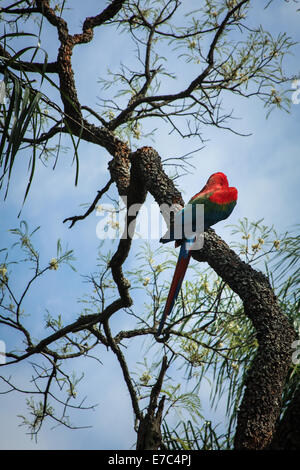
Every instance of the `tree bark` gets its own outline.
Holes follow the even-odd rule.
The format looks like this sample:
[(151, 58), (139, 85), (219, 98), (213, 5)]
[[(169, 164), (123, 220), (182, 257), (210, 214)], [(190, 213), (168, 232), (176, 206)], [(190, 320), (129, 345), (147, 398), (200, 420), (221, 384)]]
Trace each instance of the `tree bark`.
[[(280, 310), (277, 299), (266, 277), (241, 260), (238, 255), (210, 228), (205, 234), (204, 248), (193, 253), (193, 258), (201, 262), (207, 262), (215, 271), (243, 301), (245, 313), (252, 322), (256, 330), (257, 339), (259, 344), (256, 356), (247, 376), (244, 394), (238, 416), (234, 445), (236, 449), (264, 449), (271, 440), (281, 408), (281, 397), (288, 370), (291, 363), (292, 343), (295, 338), (295, 333), (287, 318)], [(153, 196), (158, 204), (176, 204), (184, 205), (181, 195), (172, 182), (164, 172), (161, 163), (161, 159), (156, 151), (148, 147), (144, 147), (136, 152), (134, 156), (136, 165), (142, 182)]]
[[(266, 277), (242, 261), (214, 231), (210, 229), (205, 233), (204, 248), (193, 253), (193, 257), (200, 262), (207, 262), (243, 301), (245, 313), (253, 323), (259, 344), (256, 356), (247, 376), (244, 394), (239, 411), (234, 445), (236, 449), (262, 449), (267, 447), (271, 440), (280, 413), (282, 393), (290, 363), (292, 351), (291, 347), (295, 334), (287, 318), (281, 312), (275, 295)], [(113, 132), (116, 127), (124, 122), (137, 105), (138, 99), (131, 103), (111, 125), (101, 118), (102, 127), (98, 127), (84, 119), (81, 104), (78, 97), (72, 65), (72, 54), (75, 46), (92, 40), (94, 28), (115, 17), (125, 3), (124, 0), (114, 0), (99, 14), (83, 21), (82, 33), (71, 35), (66, 21), (51, 8), (49, 0), (35, 0), (35, 6), (25, 10), (24, 14), (41, 13), (51, 25), (56, 27), (60, 44), (56, 61), (48, 64), (35, 63), (34, 67), (39, 71), (58, 74), (63, 111), (64, 132), (71, 131), (75, 135), (86, 141), (103, 147), (114, 157), (109, 165), (111, 179), (116, 183), (119, 194), (128, 198), (128, 208), (133, 204), (143, 204), (149, 191), (160, 206), (185, 205), (182, 196), (172, 181), (164, 172), (159, 154), (150, 147), (143, 147), (132, 154), (128, 145), (120, 140)], [(167, 368), (167, 363), (165, 358), (160, 375), (151, 395), (150, 403), (145, 416), (140, 419), (137, 449), (157, 449), (161, 442), (160, 428), (162, 416), (163, 398), (158, 403), (163, 377)], [(120, 298), (105, 309), (105, 317), (103, 321), (107, 326), (109, 317), (119, 309), (130, 306), (132, 302), (129, 290), (130, 286), (122, 271), (122, 266), (128, 255), (131, 245), (131, 236), (120, 240), (119, 246), (110, 263), (113, 278), (118, 288)], [(198, 87), (213, 69), (214, 63), (214, 51), (231, 17), (247, 0), (243, 0), (228, 12), (215, 34), (207, 56), (207, 65), (201, 74), (195, 78), (185, 90), (174, 95), (148, 96), (144, 95), (139, 98), (145, 103), (167, 103), (187, 97)], [(291, 448), (299, 444), (300, 395), (298, 391), (278, 427), (271, 446)], [(81, 328), (91, 327), (100, 318), (92, 316), (76, 322), (68, 327), (68, 331), (76, 331)], [(65, 331), (60, 331), (46, 341), (42, 341), (37, 347), (44, 348)], [(40, 136), (45, 141), (57, 133), (59, 128), (55, 125), (49, 132)], [(127, 223), (135, 222), (135, 216), (127, 213)], [(28, 62), (23, 62), (24, 71), (30, 71), (32, 67)], [(37, 349), (31, 348), (26, 356), (35, 353)], [(3, 48), (2, 56), (10, 58)]]
[(204, 248), (193, 255), (197, 261), (207, 261), (215, 271), (231, 288), (242, 299), (245, 313), (254, 325), (259, 346), (254, 360), (246, 378), (244, 395), (238, 414), (236, 433), (234, 443), (235, 449), (264, 449), (271, 440), (281, 408), (281, 398), (287, 374), (291, 361), (292, 349), (291, 345), (295, 337), (295, 333), (286, 316), (282, 314), (276, 297), (266, 277), (241, 260), (213, 230), (209, 229), (205, 235), (205, 241)]
[(300, 450), (300, 387), (298, 387), (296, 391), (292, 400), (288, 406), (283, 416), (278, 424), (276, 431), (270, 444), (269, 449), (274, 450)]

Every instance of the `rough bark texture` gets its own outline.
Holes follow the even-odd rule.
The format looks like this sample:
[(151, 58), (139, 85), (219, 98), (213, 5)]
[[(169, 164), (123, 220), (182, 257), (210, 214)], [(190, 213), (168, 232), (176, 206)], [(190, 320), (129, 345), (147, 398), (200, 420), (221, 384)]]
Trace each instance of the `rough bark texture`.
[(137, 434), (137, 441), (136, 450), (156, 450), (160, 448), (162, 441), (161, 428), (162, 412), (156, 415), (147, 413), (146, 416), (141, 419)]
[(163, 447), (162, 441), (161, 428), (163, 409), (165, 400), (165, 396), (162, 397), (158, 403), (158, 399), (162, 386), (164, 377), (168, 367), (168, 361), (166, 356), (164, 356), (162, 362), (160, 372), (156, 382), (152, 388), (149, 403), (146, 414), (140, 420), (137, 436), (137, 443), (136, 450), (156, 450)]
[[(145, 76), (147, 80), (142, 92), (110, 125), (100, 116), (101, 126), (97, 126), (84, 119), (78, 96), (71, 62), (73, 50), (76, 45), (92, 41), (94, 28), (113, 18), (125, 4), (125, 0), (112, 0), (100, 14), (84, 19), (82, 33), (71, 35), (66, 21), (51, 8), (49, 0), (35, 0), (30, 8), (15, 9), (14, 13), (23, 14), (40, 13), (56, 28), (60, 44), (56, 61), (46, 65), (38, 63), (32, 65), (27, 62), (10, 65), (16, 70), (41, 70), (45, 67), (45, 73), (57, 73), (59, 81), (63, 108), (62, 117), (63, 129), (57, 124), (38, 139), (44, 143), (59, 132), (70, 132), (84, 140), (105, 148), (113, 158), (109, 164), (111, 179), (116, 185), (120, 196), (127, 196), (128, 207), (133, 204), (143, 204), (149, 191), (160, 206), (185, 205), (182, 196), (172, 181), (164, 172), (159, 154), (152, 147), (144, 147), (132, 153), (126, 143), (122, 142), (112, 131), (124, 123), (139, 101), (148, 102), (163, 101), (167, 103), (189, 96), (202, 82), (213, 68), (215, 48), (231, 17), (247, 0), (241, 1), (227, 14), (217, 30), (208, 52), (207, 65), (199, 76), (191, 82), (187, 89), (174, 95), (145, 96), (154, 74)], [(235, 449), (264, 449), (271, 440), (280, 411), (282, 392), (291, 359), (291, 344), (295, 335), (287, 319), (280, 311), (277, 300), (266, 277), (242, 261), (212, 229), (206, 231), (204, 248), (192, 255), (199, 262), (207, 262), (243, 301), (245, 313), (251, 320), (255, 328), (259, 345), (255, 359), (246, 379), (244, 395), (238, 415), (235, 443)], [(120, 309), (131, 305), (130, 286), (122, 271), (122, 266), (128, 255), (131, 245), (131, 236), (121, 239), (117, 250), (110, 263), (113, 278), (117, 286), (120, 298), (111, 303), (101, 314), (82, 317), (34, 346), (34, 342), (26, 331), (27, 351), (25, 355), (10, 354), (16, 363), (38, 352), (42, 352), (58, 359), (58, 355), (49, 349), (50, 345), (67, 333), (87, 329), (97, 335), (98, 340), (111, 347), (119, 362), (132, 400), (132, 405), (136, 420), (140, 422), (137, 443), (137, 449), (156, 449), (162, 445), (160, 430), (164, 399), (158, 400), (168, 363), (164, 357), (157, 382), (152, 388), (151, 395), (145, 416), (140, 412), (138, 400), (123, 354), (116, 341), (110, 334), (109, 318)], [(299, 443), (299, 431), (300, 401), (298, 393), (279, 426), (272, 444), (276, 448), (295, 448)], [(127, 213), (126, 236), (130, 224), (135, 222), (136, 215)], [(103, 323), (106, 337), (100, 331), (93, 329), (97, 322)], [(10, 58), (9, 53), (0, 45), (0, 52), (3, 57)], [(70, 219), (79, 220), (80, 216)]]
[[(141, 182), (139, 175), (135, 170), (134, 165), (130, 165), (129, 154), (125, 145), (120, 152), (117, 152), (115, 158), (110, 162), (109, 167), (112, 179), (115, 181), (118, 188), (119, 195), (126, 197), (127, 212), (124, 232), (119, 242), (118, 248), (111, 260), (110, 265), (112, 272), (113, 278), (118, 288), (121, 297), (124, 301), (126, 307), (130, 306), (132, 302), (129, 292), (130, 284), (124, 276), (122, 270), (122, 266), (128, 256), (134, 232), (136, 219), (140, 207), (145, 201), (147, 193), (145, 186)], [(134, 206), (137, 210), (133, 213), (127, 211)]]
[[(259, 345), (255, 359), (246, 379), (244, 395), (239, 412), (235, 440), (235, 449), (264, 449), (271, 440), (280, 411), (282, 393), (291, 359), (292, 350), (291, 345), (295, 337), (295, 333), (288, 320), (281, 312), (275, 295), (266, 277), (241, 260), (213, 230), (209, 229), (205, 235), (204, 248), (193, 254), (195, 260), (207, 262), (215, 271), (239, 296), (243, 301), (245, 313), (251, 320), (255, 328)], [(139, 172), (146, 188), (150, 191), (158, 204), (171, 204), (178, 203), (183, 205), (182, 197), (171, 181), (163, 171), (158, 154), (152, 149), (145, 147), (135, 153), (138, 160)]]
[(270, 444), (269, 449), (274, 450), (300, 450), (300, 387), (298, 387), (291, 402), (290, 403), (278, 425), (276, 431)]
[(281, 313), (276, 297), (266, 277), (242, 261), (211, 228), (205, 235), (205, 242), (203, 250), (194, 254), (194, 258), (200, 261), (207, 261), (216, 272), (239, 296), (243, 301), (245, 313), (251, 320), (255, 328), (259, 345), (256, 356), (246, 379), (244, 395), (238, 415), (235, 443), (235, 449), (264, 449), (271, 439), (280, 410), (281, 404), (281, 397), (291, 359), (292, 350), (291, 345), (295, 336), (294, 330), (289, 323), (287, 317)]
[(167, 176), (163, 169), (160, 155), (151, 147), (142, 147), (135, 152), (132, 156), (132, 160), (135, 168), (135, 172), (139, 175), (140, 183), (144, 186), (146, 190), (150, 192), (159, 206), (164, 204), (169, 206), (177, 204), (183, 206), (184, 204), (181, 194), (174, 185), (173, 181), (169, 178)]

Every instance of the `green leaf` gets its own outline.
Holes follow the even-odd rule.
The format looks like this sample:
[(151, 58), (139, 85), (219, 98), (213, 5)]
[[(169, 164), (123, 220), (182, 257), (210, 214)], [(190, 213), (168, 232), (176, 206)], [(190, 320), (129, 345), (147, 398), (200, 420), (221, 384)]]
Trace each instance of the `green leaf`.
[[(7, 141), (8, 135), (8, 131), (10, 123), (14, 108), (15, 97), (16, 91), (16, 83), (14, 83), (14, 85), (10, 102), (8, 112), (5, 119), (3, 132), (0, 144), (0, 164), (2, 164), (2, 156), (4, 147)], [(5, 167), (4, 170), (5, 172)]]
[[(13, 134), (12, 139), (13, 144), (12, 147), (10, 159), (9, 177), (10, 179), (11, 172), (13, 165), (15, 156), (23, 140), (23, 138), (28, 127), (30, 120), (32, 117), (39, 100), (41, 96), (41, 92), (37, 92), (28, 107), (26, 107), (27, 103), (30, 99), (30, 94), (25, 92), (28, 90), (25, 90), (24, 96), (24, 100), (22, 104), (22, 111), (18, 120), (19, 121)], [(24, 123), (22, 127), (23, 121)]]
[(8, 59), (6, 59), (6, 64), (8, 65), (13, 62), (14, 62), (22, 55), (29, 50), (34, 49), (36, 49), (36, 46), (29, 46), (27, 47), (22, 49)]
[(16, 38), (14, 37), (27, 36), (37, 37), (37, 35), (32, 33), (22, 32), (17, 32), (15, 33), (8, 33), (1, 36), (0, 39), (1, 40), (5, 39), (9, 37)]

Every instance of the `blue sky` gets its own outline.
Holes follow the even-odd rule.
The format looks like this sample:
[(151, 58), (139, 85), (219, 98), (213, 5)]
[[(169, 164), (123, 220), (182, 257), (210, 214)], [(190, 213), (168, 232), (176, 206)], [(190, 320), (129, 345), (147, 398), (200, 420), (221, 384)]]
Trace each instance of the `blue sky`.
[[(241, 118), (234, 122), (235, 129), (252, 135), (244, 137), (214, 128), (203, 129), (203, 136), (207, 141), (204, 148), (197, 153), (193, 162), (197, 169), (177, 181), (186, 201), (201, 189), (210, 174), (220, 170), (227, 174), (230, 184), (237, 187), (239, 192), (238, 204), (228, 223), (235, 224), (242, 216), (252, 220), (264, 219), (266, 224), (273, 225), (279, 233), (288, 230), (299, 221), (299, 140), (300, 104), (292, 106), (289, 114), (275, 110), (266, 121), (262, 104), (258, 101), (227, 97), (223, 105), (235, 109), (235, 116)], [(80, 162), (80, 174), (78, 186), (74, 187), (75, 169), (72, 165), (73, 154), (71, 148), (59, 158), (55, 171), (40, 164), (21, 216), (33, 229), (40, 224), (41, 228), (34, 238), (44, 264), (55, 256), (57, 238), (74, 250), (76, 258), (74, 265), (78, 271), (74, 273), (67, 265), (56, 271), (50, 271), (36, 286), (27, 299), (26, 308), (32, 315), (28, 322), (37, 338), (44, 337), (42, 320), (47, 309), (54, 314), (62, 313), (66, 322), (75, 320), (82, 309), (77, 300), (88, 290), (81, 275), (94, 272), (99, 242), (96, 236), (96, 228), (99, 218), (94, 214), (69, 230), (63, 219), (83, 212), (81, 204), (91, 202), (108, 179), (107, 165), (110, 158), (106, 151), (91, 144), (81, 143), (79, 148)], [(134, 444), (135, 434), (132, 428), (132, 414), (128, 395), (117, 362), (111, 354), (101, 349), (102, 366), (95, 362), (82, 359), (69, 366), (71, 370), (75, 367), (79, 374), (84, 370), (85, 376), (80, 387), (81, 397), (87, 396), (87, 404), (98, 404), (94, 411), (73, 413), (72, 422), (79, 426), (92, 425), (92, 428), (72, 431), (62, 427), (52, 430), (47, 423), (40, 433), (37, 444), (29, 439), (16, 414), (25, 414), (25, 396), (14, 393), (1, 396), (1, 421), (7, 424), (1, 428), (0, 447), (4, 449), (16, 448), (23, 449), (127, 449)], [(127, 45), (106, 29), (96, 30), (94, 42), (75, 49), (73, 61), (80, 101), (93, 107), (101, 93), (97, 80), (106, 66), (116, 70), (122, 55), (129, 56)], [(7, 230), (19, 226), (17, 215), (21, 206), (26, 185), (27, 160), (20, 154), (7, 199), (0, 207), (0, 246), (10, 246), (14, 240)], [(272, 32), (286, 31), (295, 40), (299, 39), (299, 15), (293, 2), (275, 2), (276, 15), (271, 8), (263, 11), (257, 7), (259, 2), (254, 2), (260, 15), (254, 19)], [(202, 146), (196, 139), (183, 140), (160, 125), (153, 142), (146, 139), (140, 145), (153, 145), (162, 158), (183, 155)], [(72, 23), (71, 32), (79, 31), (82, 19), (98, 12), (100, 4), (104, 6), (106, 2), (90, 0), (84, 3), (77, 1), (71, 3), (75, 8), (66, 15)], [(12, 366), (9, 372), (20, 387), (30, 372), (30, 365)], [(294, 55), (287, 58), (287, 69), (290, 75), (300, 73), (300, 46), (294, 47)], [(135, 368), (137, 360), (143, 362), (143, 354), (137, 359), (136, 350), (141, 351), (142, 343), (136, 342), (126, 352), (131, 367)], [(28, 274), (22, 266), (16, 269), (14, 283), (19, 292), (25, 284)], [(113, 326), (116, 331), (133, 325), (118, 311)], [(52, 29), (47, 26), (41, 46), (48, 47), (48, 35), (51, 34), (53, 52), (57, 44)], [(230, 242), (230, 230), (222, 222), (215, 229), (226, 241)], [(133, 270), (138, 242), (134, 242), (132, 253), (124, 267)], [(0, 336), (9, 345), (15, 338), (2, 329)], [(204, 385), (202, 393), (203, 407), (207, 407), (208, 387)], [(178, 87), (188, 79), (184, 73), (178, 79)], [(176, 69), (176, 62), (170, 61), (170, 67)]]

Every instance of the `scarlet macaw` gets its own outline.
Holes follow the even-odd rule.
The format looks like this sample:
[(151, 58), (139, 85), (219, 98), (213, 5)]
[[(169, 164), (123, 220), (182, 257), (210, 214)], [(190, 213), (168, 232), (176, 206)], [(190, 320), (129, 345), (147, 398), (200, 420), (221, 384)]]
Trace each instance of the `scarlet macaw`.
[[(186, 272), (195, 240), (195, 235), (191, 238), (184, 236), (180, 239), (176, 239), (176, 234), (174, 230), (175, 223), (185, 224), (185, 220), (191, 221), (195, 227), (195, 221), (196, 211), (192, 209), (198, 204), (204, 204), (204, 230), (205, 230), (218, 222), (227, 218), (231, 213), (236, 205), (238, 193), (236, 187), (229, 187), (226, 175), (222, 171), (211, 175), (202, 190), (191, 198), (187, 206), (175, 214), (173, 225), (160, 240), (163, 244), (175, 240), (175, 247), (181, 245), (180, 252), (167, 299), (158, 330), (156, 336), (161, 334), (166, 318), (171, 312), (176, 300)], [(183, 231), (186, 231), (186, 224)]]

